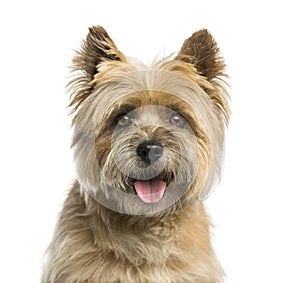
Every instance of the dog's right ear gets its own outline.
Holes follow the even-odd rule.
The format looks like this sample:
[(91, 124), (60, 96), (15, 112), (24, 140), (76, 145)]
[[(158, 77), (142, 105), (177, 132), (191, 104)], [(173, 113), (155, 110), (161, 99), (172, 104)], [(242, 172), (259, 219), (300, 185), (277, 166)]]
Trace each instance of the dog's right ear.
[(72, 106), (74, 112), (78, 108), (83, 101), (90, 95), (93, 90), (94, 86), (92, 83), (94, 77), (97, 73), (97, 66), (103, 62), (109, 60), (125, 61), (125, 57), (117, 48), (115, 44), (106, 31), (103, 27), (99, 26), (95, 26), (90, 28), (89, 27), (89, 32), (86, 38), (83, 42), (80, 50), (76, 52), (75, 58), (74, 56), (73, 60), (72, 71), (76, 73), (74, 79), (70, 82), (68, 86), (73, 90), (71, 96), (71, 101), (70, 106)]

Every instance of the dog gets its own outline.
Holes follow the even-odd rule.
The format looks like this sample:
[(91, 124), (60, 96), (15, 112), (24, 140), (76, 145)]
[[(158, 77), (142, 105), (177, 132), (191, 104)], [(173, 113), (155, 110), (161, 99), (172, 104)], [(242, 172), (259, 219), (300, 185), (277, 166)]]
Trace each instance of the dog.
[(196, 32), (184, 42), (178, 54), (161, 59), (148, 66), (121, 53), (106, 31), (100, 25), (89, 28), (89, 33), (74, 57), (72, 66), (73, 76), (68, 86), (70, 91), (74, 133), (72, 141), (77, 177), (62, 208), (52, 241), (46, 254), (41, 283), (223, 283), (224, 273), (211, 245), (210, 234), (210, 222), (202, 202), (209, 194), (220, 176), (223, 154), (224, 135), (228, 124), (230, 113), (224, 60), (212, 35), (205, 28)]

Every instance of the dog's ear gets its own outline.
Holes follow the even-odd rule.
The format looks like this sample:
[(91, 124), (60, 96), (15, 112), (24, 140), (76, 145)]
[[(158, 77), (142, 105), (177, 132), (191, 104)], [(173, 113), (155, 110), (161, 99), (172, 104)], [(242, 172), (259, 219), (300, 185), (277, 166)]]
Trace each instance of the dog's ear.
[(79, 106), (90, 94), (93, 90), (94, 86), (92, 83), (94, 77), (97, 73), (97, 66), (103, 62), (109, 60), (125, 61), (125, 57), (117, 48), (115, 44), (106, 31), (103, 27), (99, 26), (95, 26), (90, 28), (89, 27), (89, 32), (86, 38), (83, 42), (80, 50), (76, 52), (76, 54), (73, 60), (73, 64), (71, 68), (74, 73), (75, 71), (75, 77), (69, 84), (70, 89), (73, 89), (73, 93), (71, 95), (72, 99), (70, 105), (73, 106), (73, 111), (75, 111)]
[(223, 79), (227, 77), (225, 73), (225, 63), (220, 53), (220, 51), (213, 37), (205, 28), (196, 32), (189, 38), (185, 40), (176, 58), (185, 62), (192, 64), (200, 75), (204, 77), (210, 83), (211, 87), (201, 86), (211, 98), (217, 108), (219, 116), (226, 124), (229, 118), (228, 95), (226, 91), (225, 83)]
[(219, 49), (214, 39), (210, 33), (206, 29), (202, 29), (194, 33), (190, 38), (186, 39), (178, 55), (182, 59), (194, 65), (199, 73), (207, 78), (208, 81), (211, 81), (216, 78), (220, 76), (224, 76), (225, 63), (223, 59), (220, 54)]

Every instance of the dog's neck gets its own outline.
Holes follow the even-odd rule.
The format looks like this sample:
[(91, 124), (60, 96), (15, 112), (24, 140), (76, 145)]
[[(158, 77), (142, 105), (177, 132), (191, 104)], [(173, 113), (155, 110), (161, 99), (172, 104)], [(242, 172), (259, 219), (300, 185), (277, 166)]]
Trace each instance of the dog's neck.
[[(60, 226), (56, 229), (55, 238), (63, 237), (63, 241), (56, 240), (55, 243), (62, 249), (68, 249), (67, 243), (82, 245), (81, 254), (89, 258), (94, 261), (98, 258), (99, 262), (103, 260), (111, 262), (115, 264), (115, 268), (121, 264), (125, 266), (129, 266), (133, 265), (140, 268), (147, 266), (161, 271), (161, 266), (165, 266), (171, 268), (178, 268), (178, 266), (185, 266), (186, 268), (191, 265), (191, 257), (195, 259), (195, 264), (202, 260), (201, 255), (208, 255), (214, 257), (211, 250), (209, 232), (209, 221), (204, 210), (203, 204), (199, 203), (198, 204), (182, 206), (181, 209), (174, 210), (170, 213), (161, 214), (154, 217), (138, 216), (131, 216), (117, 213), (106, 208), (101, 205), (92, 198), (80, 192), (80, 185), (76, 181), (69, 194), (60, 217)], [(182, 256), (187, 253), (190, 256)]]
[(153, 262), (153, 264), (164, 264), (173, 257), (178, 257), (174, 252), (178, 240), (182, 235), (182, 230), (178, 228), (181, 227), (185, 219), (191, 215), (195, 214), (195, 208), (191, 206), (187, 211), (187, 208), (167, 211), (154, 216), (137, 216), (121, 214), (110, 210), (97, 202), (89, 196), (84, 196), (82, 200), (85, 207), (85, 214), (89, 216), (89, 228), (92, 232), (94, 244), (103, 252), (117, 258), (122, 261), (137, 265), (143, 265), (143, 262)]

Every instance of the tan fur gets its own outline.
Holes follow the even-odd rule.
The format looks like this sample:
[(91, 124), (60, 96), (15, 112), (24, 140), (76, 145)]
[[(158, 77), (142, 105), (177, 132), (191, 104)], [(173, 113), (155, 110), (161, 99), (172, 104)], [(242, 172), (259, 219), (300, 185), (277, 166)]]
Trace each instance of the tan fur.
[(49, 248), (52, 252), (48, 268), (44, 275), (44, 282), (123, 282), (152, 282), (219, 282), (223, 274), (210, 246), (208, 220), (202, 204), (198, 207), (192, 206), (183, 211), (178, 211), (170, 217), (158, 218), (130, 217), (111, 212), (101, 206), (92, 199), (87, 204), (79, 192), (79, 185), (76, 181), (65, 203), (53, 241)]
[[(71, 105), (75, 113), (73, 121), (74, 129), (73, 144), (78, 177), (70, 191), (60, 215), (53, 239), (48, 249), (41, 283), (222, 283), (224, 274), (210, 243), (210, 222), (201, 200), (207, 196), (220, 172), (225, 127), (229, 118), (228, 96), (222, 80), (225, 66), (214, 40), (206, 30), (199, 31), (185, 41), (178, 55), (173, 59), (167, 58), (148, 67), (137, 61), (126, 57), (117, 49), (114, 43), (102, 27), (93, 27), (73, 61), (76, 75), (69, 85), (72, 92)], [(127, 113), (134, 109), (143, 109), (139, 112), (140, 118), (149, 119), (153, 122), (159, 114), (147, 106), (157, 106), (179, 112), (188, 122), (191, 129), (176, 129), (172, 132), (170, 126), (164, 121), (159, 121), (160, 126), (152, 125), (138, 129), (129, 139), (128, 145), (134, 149), (136, 145), (132, 139), (133, 135), (137, 141), (155, 138), (162, 143), (166, 151), (166, 172), (191, 185), (180, 199), (165, 209), (146, 214), (128, 214), (112, 210), (101, 203), (99, 192), (110, 196), (110, 183), (131, 194), (127, 180), (119, 170), (114, 161), (126, 140), (126, 135), (120, 136), (114, 142), (114, 117), (121, 111)], [(123, 203), (125, 209), (139, 209), (139, 203)], [(124, 157), (125, 168), (131, 168), (131, 163)], [(132, 153), (131, 149), (124, 148), (124, 152)], [(179, 166), (184, 166), (180, 172)]]

